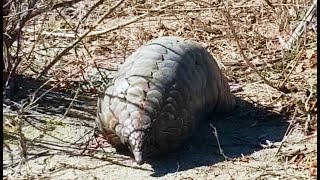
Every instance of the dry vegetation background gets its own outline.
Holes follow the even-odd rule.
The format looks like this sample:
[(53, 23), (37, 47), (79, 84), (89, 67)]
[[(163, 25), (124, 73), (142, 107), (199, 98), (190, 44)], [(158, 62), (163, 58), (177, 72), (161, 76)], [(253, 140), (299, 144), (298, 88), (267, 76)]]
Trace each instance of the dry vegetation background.
[[(43, 179), (53, 178), (60, 179), (55, 174), (57, 169), (44, 168), (40, 171), (32, 160), (45, 156), (53, 157), (56, 152), (49, 154), (47, 150), (35, 153), (32, 145), (40, 146), (42, 137), (49, 136), (58, 144), (69, 144), (65, 142), (69, 137), (71, 150), (58, 152), (81, 152), (88, 148), (88, 138), (93, 134), (96, 98), (102, 84), (108, 82), (124, 60), (138, 47), (150, 40), (160, 36), (169, 35), (184, 37), (201, 43), (215, 58), (230, 81), (238, 86), (237, 96), (258, 106), (267, 107), (276, 114), (288, 116), (289, 125), (282, 141), (274, 146), (279, 150), (284, 146), (291, 146), (286, 141), (293, 131), (300, 132), (302, 145), (312, 142), (313, 149), (293, 151), (282, 156), (277, 161), (284, 166), (295, 169), (294, 173), (281, 173), (276, 169), (260, 169), (255, 178), (260, 179), (272, 178), (289, 179), (311, 179), (316, 177), (317, 163), (316, 147), (317, 129), (317, 32), (316, 6), (311, 0), (282, 0), (278, 1), (244, 0), (211, 1), (203, 0), (192, 1), (172, 0), (144, 0), (122, 1), (100, 0), (96, 1), (84, 0), (52, 1), (34, 0), (3, 0), (3, 105), (4, 149), (4, 179), (30, 178)], [(183, 171), (180, 175), (172, 177), (179, 179), (187, 178), (193, 179), (215, 170), (203, 168), (185, 175)], [(84, 155), (83, 159), (73, 165), (64, 163), (63, 168), (72, 169), (88, 173), (91, 169), (79, 168), (82, 162), (91, 160)], [(228, 170), (217, 173), (227, 174), (223, 179), (240, 179), (236, 174), (228, 174)], [(88, 179), (75, 173), (64, 178), (75, 179)], [(74, 131), (79, 132), (84, 126), (90, 127), (88, 131), (82, 131), (77, 135), (69, 135)], [(115, 174), (107, 172), (111, 179), (122, 179)], [(63, 127), (58, 137), (53, 132), (59, 127)], [(248, 171), (245, 165), (239, 171)], [(292, 40), (292, 35), (298, 35), (296, 40)], [(131, 170), (139, 172), (139, 168), (135, 167)], [(80, 137), (84, 143), (77, 143)], [(303, 25), (299, 32), (294, 30), (299, 28)], [(117, 166), (112, 166), (117, 172)], [(112, 163), (117, 164), (115, 159)]]

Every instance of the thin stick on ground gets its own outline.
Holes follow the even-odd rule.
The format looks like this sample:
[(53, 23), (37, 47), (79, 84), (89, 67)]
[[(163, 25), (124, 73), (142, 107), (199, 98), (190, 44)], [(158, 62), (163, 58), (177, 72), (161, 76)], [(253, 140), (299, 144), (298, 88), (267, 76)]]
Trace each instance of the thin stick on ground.
[(21, 112), (32, 110), (33, 108), (33, 107), (37, 106), (36, 103), (43, 97), (54, 89), (60, 84), (64, 82), (64, 80), (68, 80), (67, 79), (72, 77), (76, 74), (78, 74), (81, 70), (82, 69), (78, 70), (78, 71), (74, 73), (69, 75), (60, 81), (59, 81), (53, 85), (50, 89), (47, 90), (36, 99), (36, 95), (38, 94), (35, 94), (47, 84), (52, 81), (53, 78), (51, 78), (44, 83), (34, 92), (30, 98), (30, 103), (25, 106), (22, 106), (25, 108), (21, 110), (23, 111)]
[(225, 160), (229, 160), (230, 158), (225, 155), (223, 149), (221, 147), (220, 142), (218, 137), (218, 133), (216, 127), (215, 127), (210, 123), (211, 128), (212, 126), (213, 134), (215, 135), (218, 145), (220, 153), (225, 159)]
[(62, 118), (60, 119), (64, 119), (68, 113), (70, 109), (77, 97), (80, 89), (80, 87), (78, 87), (73, 98), (65, 112)]
[(103, 4), (104, 0), (100, 0), (94, 4), (87, 12), (79, 21), (78, 24), (75, 29), (75, 32), (77, 32), (82, 22), (89, 17), (89, 16), (93, 11), (95, 9), (102, 4)]
[(242, 46), (238, 37), (236, 33), (235, 28), (232, 22), (229, 10), (224, 3), (225, 10), (223, 12), (226, 18), (227, 22), (236, 41), (239, 48), (240, 53), (243, 58), (251, 69), (268, 85), (273, 88), (278, 90), (281, 91), (281, 89), (277, 88), (274, 84), (274, 83), (265, 78), (257, 69), (248, 59), (245, 55), (244, 52), (243, 46)]
[(275, 8), (272, 3), (268, 0), (263, 0), (268, 4), (266, 5), (270, 6), (274, 13), (275, 11), (276, 13)]
[[(78, 34), (79, 38), (84, 37), (89, 37), (102, 35), (110, 32), (116, 30), (133, 23), (144, 18), (150, 14), (150, 12), (148, 12), (139, 16), (137, 16), (127, 21), (120, 24), (114, 26), (108, 29), (103, 30), (99, 31), (94, 31), (93, 33), (91, 29), (89, 33), (87, 32), (83, 34)], [(41, 33), (44, 35), (49, 35), (57, 37), (74, 38), (78, 37), (77, 36), (76, 34), (72, 33), (61, 33), (45, 32), (45, 31)], [(29, 29), (29, 31), (27, 28), (27, 32), (33, 32), (33, 31)], [(77, 40), (75, 42), (79, 43), (77, 41)]]
[[(77, 140), (70, 145), (72, 145), (76, 144), (78, 140), (79, 141), (80, 140), (92, 132), (92, 134), (85, 143), (85, 147), (83, 149), (80, 153), (80, 155), (84, 154), (87, 149), (88, 149), (89, 145), (92, 140), (96, 140), (94, 134), (95, 134), (94, 129), (90, 130), (89, 132), (85, 133), (86, 134), (82, 136)], [(98, 142), (97, 143), (98, 145)]]
[(305, 129), (305, 134), (307, 134), (307, 132), (308, 132), (311, 120), (311, 115), (310, 111), (309, 102), (313, 94), (313, 90), (312, 85), (310, 91), (309, 89), (310, 93), (309, 96), (308, 96), (306, 101), (305, 104), (305, 110), (307, 114), (307, 118), (305, 124), (304, 131)]
[(294, 59), (294, 61), (293, 59), (294, 63), (289, 73), (288, 74), (280, 84), (278, 87), (279, 89), (283, 89), (285, 85), (285, 84), (289, 78), (291, 74), (292, 74), (294, 70), (297, 66), (298, 65), (298, 61), (299, 61), (304, 51), (303, 47)]
[(291, 37), (285, 45), (286, 50), (287, 49), (291, 49), (291, 48), (294, 44), (300, 37), (305, 30), (306, 28), (307, 23), (310, 22), (310, 21), (316, 12), (317, 6), (317, 0), (314, 0), (312, 5), (311, 6), (308, 10), (303, 19), (293, 33), (292, 33)]
[[(112, 31), (120, 28), (133, 23), (149, 15), (150, 15), (150, 10), (146, 13), (131, 19), (131, 20), (125, 22), (117, 25), (105, 30), (98, 31), (92, 32), (100, 23), (118, 7), (125, 1), (121, 0), (117, 3), (117, 4), (110, 8), (110, 10), (106, 13), (96, 22), (94, 24), (86, 33), (82, 34), (81, 34), (79, 38), (73, 42), (65, 49), (59, 54), (47, 65), (43, 71), (41, 71), (36, 79), (38, 79), (48, 72), (48, 70), (56, 64), (63, 56), (84, 38), (90, 36), (97, 36), (108, 33)], [(173, 6), (173, 5), (185, 2), (186, 1), (179, 1), (162, 6), (158, 7), (159, 10)], [(76, 35), (72, 34), (72, 38)]]
[(282, 140), (276, 153), (275, 156), (277, 156), (280, 151), (282, 146), (283, 146), (284, 143), (287, 139), (291, 131), (292, 125), (293, 125), (295, 121), (295, 117), (297, 113), (298, 107), (297, 105), (295, 108), (295, 110), (293, 116), (288, 127)]
[(48, 66), (46, 66), (44, 70), (41, 71), (36, 79), (38, 79), (48, 72), (48, 70), (52, 67), (70, 50), (83, 39), (99, 25), (105, 18), (109, 15), (118, 7), (124, 2), (124, 0), (120, 0), (103, 15), (100, 19), (96, 21), (92, 27), (90, 27), (88, 31), (80, 36), (78, 39), (73, 42), (65, 49), (55, 57), (53, 61), (50, 62)]

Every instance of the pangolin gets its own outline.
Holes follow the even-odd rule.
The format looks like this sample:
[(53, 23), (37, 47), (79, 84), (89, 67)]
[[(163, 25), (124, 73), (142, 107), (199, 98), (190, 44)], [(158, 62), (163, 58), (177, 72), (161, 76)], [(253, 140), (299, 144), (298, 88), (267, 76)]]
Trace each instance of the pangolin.
[(117, 149), (128, 148), (132, 153), (135, 160), (138, 164), (142, 164), (147, 158), (168, 152), (177, 148), (181, 143), (192, 135), (202, 121), (202, 115), (209, 112), (218, 113), (224, 113), (233, 109), (235, 102), (234, 96), (230, 93), (230, 89), (226, 78), (221, 72), (218, 65), (208, 51), (199, 44), (191, 40), (187, 40), (183, 38), (171, 36), (167, 36), (157, 38), (148, 42), (143, 46), (138, 49), (126, 59), (112, 80), (106, 87), (104, 93), (98, 98), (97, 109), (97, 118), (96, 122), (99, 129), (108, 142)]

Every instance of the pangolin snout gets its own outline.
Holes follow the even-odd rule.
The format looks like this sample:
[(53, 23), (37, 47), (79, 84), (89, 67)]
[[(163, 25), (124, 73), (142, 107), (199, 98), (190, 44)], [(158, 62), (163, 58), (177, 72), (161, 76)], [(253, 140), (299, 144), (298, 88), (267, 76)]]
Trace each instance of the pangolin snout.
[(142, 131), (135, 131), (131, 133), (129, 137), (129, 142), (131, 150), (135, 160), (139, 165), (143, 164), (144, 160), (143, 159), (143, 152), (142, 152), (144, 141), (145, 133)]
[(133, 155), (135, 160), (138, 165), (142, 165), (144, 162), (142, 155), (142, 152), (133, 151)]

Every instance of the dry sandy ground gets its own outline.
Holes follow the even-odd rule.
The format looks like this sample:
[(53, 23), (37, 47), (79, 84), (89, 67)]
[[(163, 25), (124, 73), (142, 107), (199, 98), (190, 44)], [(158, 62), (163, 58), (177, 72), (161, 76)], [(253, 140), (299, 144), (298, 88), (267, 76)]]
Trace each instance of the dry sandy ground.
[[(311, 87), (305, 82), (316, 78), (316, 45), (314, 31), (309, 29), (305, 46), (309, 53), (303, 53), (286, 84), (292, 92), (282, 94), (266, 85), (247, 65), (239, 53), (239, 48), (222, 13), (222, 1), (209, 2), (202, 0), (173, 6), (171, 10), (150, 11), (151, 15), (137, 22), (102, 35), (89, 37), (66, 55), (49, 71), (48, 76), (60, 80), (94, 81), (87, 76), (94, 67), (93, 62), (103, 69), (115, 70), (124, 59), (135, 49), (149, 40), (162, 35), (174, 35), (192, 39), (201, 43), (213, 54), (231, 82), (235, 82), (241, 85), (242, 89), (234, 93), (238, 98), (236, 111), (227, 117), (221, 118), (210, 116), (205, 124), (196, 132), (194, 137), (185, 143), (179, 150), (160, 158), (151, 160), (140, 166), (135, 163), (130, 156), (116, 153), (114, 149), (106, 144), (98, 148), (93, 136), (96, 101), (93, 95), (80, 93), (74, 100), (74, 92), (50, 92), (44, 96), (23, 120), (4, 106), (4, 126), (9, 133), (4, 134), (3, 163), (4, 179), (242, 179), (315, 179), (317, 164), (317, 133), (305, 136), (302, 123), (306, 118), (303, 111), (297, 117), (293, 117), (294, 106), (303, 98), (298, 93), (304, 94)], [(290, 54), (283, 53), (279, 37), (287, 41), (305, 11), (310, 5), (310, 1), (300, 0), (289, 0), (281, 3), (274, 1), (276, 13), (263, 1), (243, 1), (229, 1), (230, 14), (246, 55), (267, 78), (279, 82), (288, 74), (294, 63), (297, 52)], [(57, 11), (50, 12), (48, 18), (38, 17), (24, 28), (23, 50), (26, 55), (33, 50), (32, 62), (21, 62), (37, 70), (42, 68), (75, 38), (66, 38), (60, 35), (74, 33), (75, 26), (79, 25), (78, 33), (84, 33), (115, 1), (106, 1), (92, 12), (88, 19), (81, 21), (95, 1), (84, 1), (63, 10), (60, 15)], [(167, 1), (149, 1), (139, 4), (140, 1), (129, 1), (95, 29), (104, 30), (147, 13), (148, 8), (157, 8), (161, 5), (171, 4)], [(27, 91), (33, 88), (37, 89), (42, 83), (32, 87), (32, 82), (20, 81), (17, 85), (25, 85), (17, 96), (26, 96)], [(218, 144), (209, 122), (217, 128), (219, 140), (224, 153), (228, 158), (223, 157), (219, 150)], [(35, 38), (44, 20), (44, 29), (34, 49)], [(22, 131), (25, 138), (19, 136), (18, 122), (22, 122)], [(288, 129), (289, 135), (285, 142), (281, 143)], [(75, 90), (66, 84), (65, 88)], [(30, 74), (35, 72), (30, 68)], [(71, 78), (64, 78), (72, 74)], [(68, 108), (72, 101), (71, 109)], [(316, 118), (311, 121), (317, 122)]]
[[(205, 123), (196, 133), (194, 137), (177, 151), (160, 158), (152, 160), (140, 166), (136, 164), (130, 156), (119, 154), (111, 147), (107, 145), (97, 149), (93, 140), (85, 149), (88, 139), (92, 138), (94, 123), (91, 116), (84, 118), (78, 114), (78, 118), (53, 115), (48, 114), (48, 109), (43, 113), (34, 114), (35, 118), (31, 120), (32, 124), (25, 123), (23, 130), (27, 140), (28, 161), (24, 164), (19, 164), (20, 158), (19, 140), (6, 140), (5, 143), (7, 147), (3, 149), (4, 157), (4, 179), (18, 179), (22, 178), (41, 179), (312, 179), (310, 169), (290, 162), (291, 158), (301, 152), (305, 154), (316, 152), (316, 136), (307, 139), (301, 131), (298, 126), (292, 127), (293, 131), (279, 151), (280, 143), (289, 125), (290, 119), (247, 102), (238, 98), (236, 111), (226, 118), (209, 118), (217, 129), (220, 143), (225, 155), (231, 159), (227, 160), (220, 154), (216, 139), (209, 124)], [(240, 97), (253, 89), (267, 89), (264, 85), (252, 84), (243, 86), (243, 90), (235, 94)], [(267, 93), (262, 90), (259, 95), (252, 96), (251, 99), (264, 98), (263, 94)], [(53, 101), (57, 100), (53, 94), (48, 96)], [(44, 103), (37, 109), (48, 108)], [(10, 167), (13, 162), (17, 166)], [(63, 106), (63, 102), (58, 103)], [(84, 103), (80, 101), (75, 103)]]

